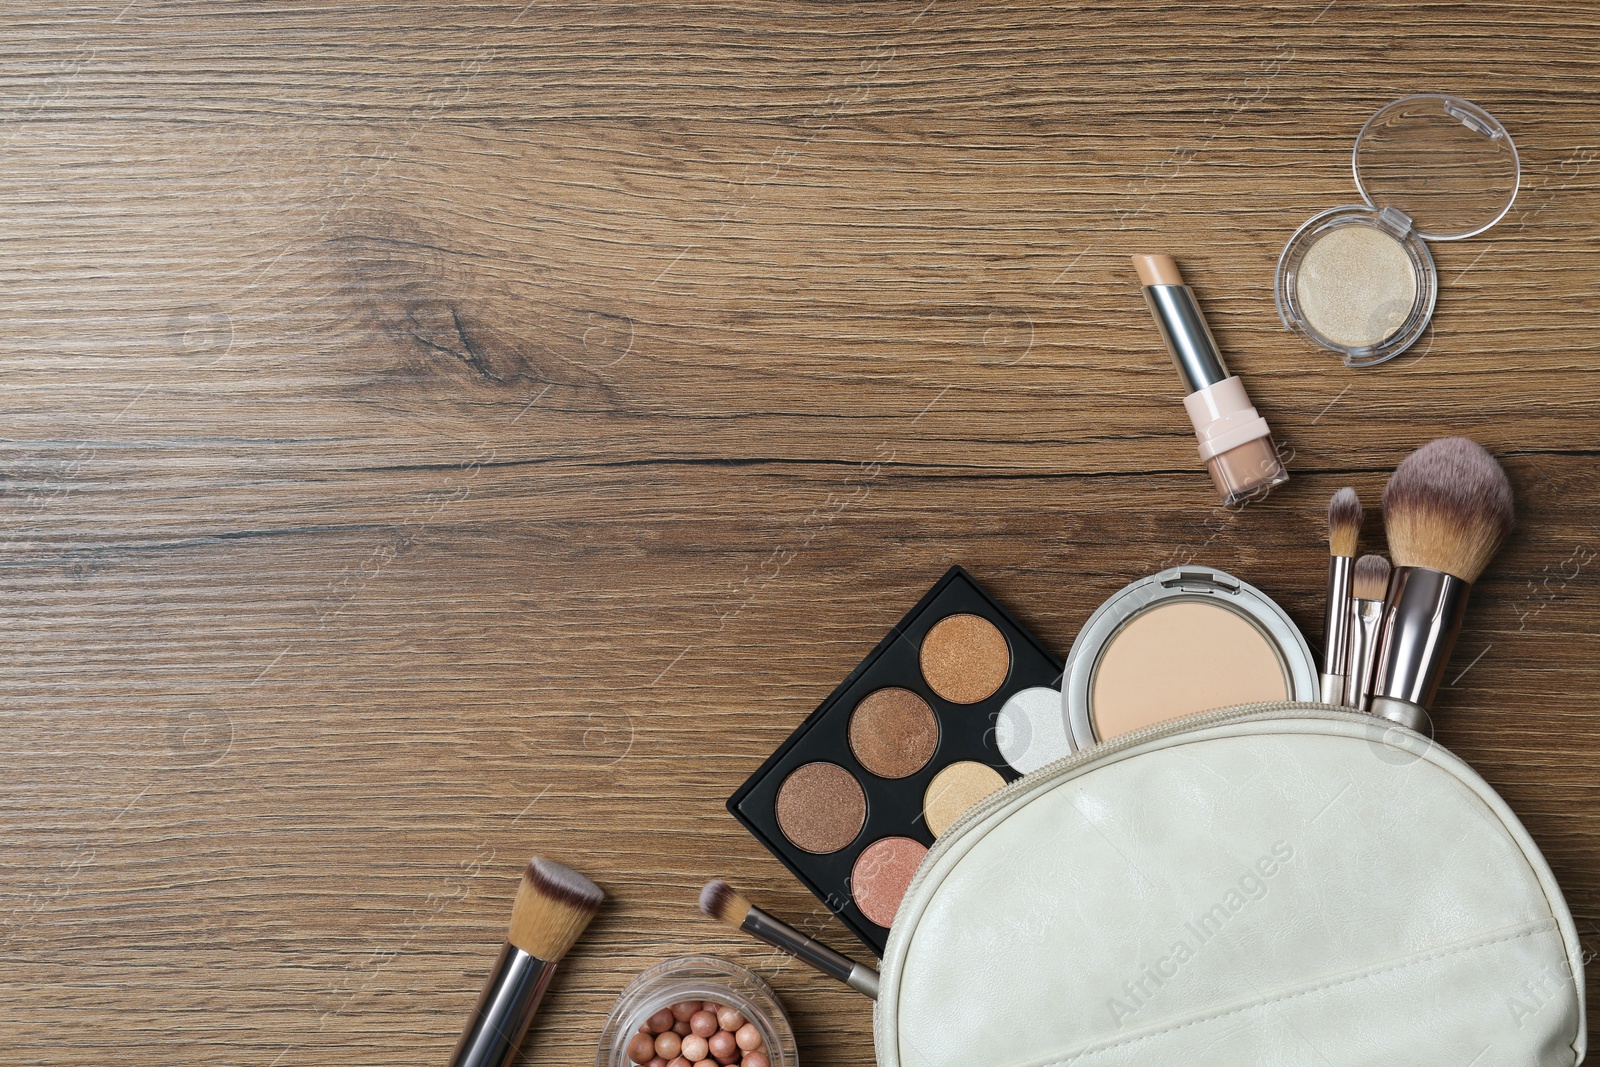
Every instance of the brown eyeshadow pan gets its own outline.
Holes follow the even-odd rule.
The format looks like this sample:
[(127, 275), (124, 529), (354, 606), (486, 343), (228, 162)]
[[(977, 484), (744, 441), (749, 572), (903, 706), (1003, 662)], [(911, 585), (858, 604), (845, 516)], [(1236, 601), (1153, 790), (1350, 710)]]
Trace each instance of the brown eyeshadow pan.
[(1010, 672), (1011, 652), (1004, 634), (989, 620), (973, 614), (955, 614), (942, 619), (931, 628), (923, 639), (919, 655), (920, 668), (925, 681), (938, 696), (957, 704), (977, 703), (991, 696), (1001, 688)]
[(798, 848), (815, 855), (835, 852), (849, 845), (860, 832), (866, 818), (866, 800), (861, 785), (849, 771), (833, 762), (812, 762), (797, 768), (784, 781), (778, 792), (775, 807), (777, 822), (785, 837)]
[(922, 769), (934, 755), (939, 739), (939, 726), (933, 710), (922, 697), (905, 688), (891, 686), (875, 690), (862, 699), (851, 714), (848, 737), (852, 753), (867, 771), (882, 778), (895, 779), (907, 777)]

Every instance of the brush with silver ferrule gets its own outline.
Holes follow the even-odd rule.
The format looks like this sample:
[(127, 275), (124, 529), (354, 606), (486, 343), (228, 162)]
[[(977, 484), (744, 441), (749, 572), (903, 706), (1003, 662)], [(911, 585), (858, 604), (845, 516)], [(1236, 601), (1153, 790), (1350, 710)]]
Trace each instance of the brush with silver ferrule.
[(878, 997), (879, 976), (876, 970), (852, 960), (804, 935), (752, 905), (727, 882), (719, 878), (708, 882), (700, 893), (699, 906), (704, 913), (760, 940), (836, 979), (874, 1000)]
[(590, 922), (604, 899), (604, 892), (587, 877), (560, 864), (534, 856), (526, 868), (514, 901), (508, 938), (449, 1063), (451, 1067), (503, 1067), (514, 1059), (557, 965)]
[(1369, 710), (1415, 730), (1424, 726), (1462, 622), (1470, 589), (1505, 540), (1513, 523), (1512, 490), (1504, 471), (1489, 453), (1468, 438), (1435, 439), (1402, 461), (1384, 491), (1384, 515), (1394, 570), (1389, 582)]
[(1346, 703), (1345, 684), (1348, 671), (1350, 631), (1350, 582), (1363, 516), (1362, 504), (1353, 488), (1345, 487), (1337, 491), (1330, 500), (1327, 517), (1330, 558), (1324, 633), (1325, 638), (1324, 663), (1321, 679), (1321, 698), (1323, 703), (1337, 705)]
[(1372, 674), (1391, 567), (1387, 559), (1374, 553), (1358, 557), (1353, 568), (1348, 667), (1345, 683), (1345, 705), (1363, 710), (1371, 694)]

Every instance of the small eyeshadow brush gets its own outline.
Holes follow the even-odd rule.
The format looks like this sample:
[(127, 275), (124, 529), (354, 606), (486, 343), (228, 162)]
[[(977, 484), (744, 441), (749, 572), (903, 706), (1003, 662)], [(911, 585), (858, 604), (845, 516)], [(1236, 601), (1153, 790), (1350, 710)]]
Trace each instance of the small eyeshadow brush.
[(1364, 709), (1370, 696), (1377, 643), (1391, 567), (1387, 559), (1379, 555), (1367, 554), (1356, 559), (1353, 571), (1350, 629), (1349, 665), (1345, 685), (1345, 705), (1357, 709)]
[(557, 965), (590, 922), (605, 897), (603, 891), (587, 877), (563, 865), (534, 856), (526, 868), (516, 894), (507, 941), (484, 988), (471, 1020), (467, 1025), (450, 1060), (451, 1067), (503, 1067), (513, 1061)]
[(1330, 558), (1324, 633), (1325, 637), (1324, 663), (1321, 679), (1321, 698), (1323, 703), (1337, 705), (1346, 703), (1345, 690), (1350, 648), (1350, 583), (1363, 515), (1361, 503), (1353, 487), (1343, 487), (1334, 494), (1329, 504), (1327, 517)]
[(700, 894), (699, 905), (702, 912), (760, 940), (877, 1001), (880, 976), (876, 970), (854, 961), (806, 936), (752, 905), (725, 880), (718, 878), (707, 883)]

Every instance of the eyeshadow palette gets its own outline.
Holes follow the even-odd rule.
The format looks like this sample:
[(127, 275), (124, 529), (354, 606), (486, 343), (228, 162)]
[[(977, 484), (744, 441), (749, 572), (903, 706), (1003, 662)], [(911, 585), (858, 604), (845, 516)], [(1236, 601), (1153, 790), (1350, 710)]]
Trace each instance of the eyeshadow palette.
[(883, 952), (888, 927), (911, 878), (931, 843), (965, 811), (1010, 780), (1071, 751), (1061, 715), (1061, 662), (1015, 620), (961, 568), (952, 568), (728, 801), (729, 811), (878, 954)]

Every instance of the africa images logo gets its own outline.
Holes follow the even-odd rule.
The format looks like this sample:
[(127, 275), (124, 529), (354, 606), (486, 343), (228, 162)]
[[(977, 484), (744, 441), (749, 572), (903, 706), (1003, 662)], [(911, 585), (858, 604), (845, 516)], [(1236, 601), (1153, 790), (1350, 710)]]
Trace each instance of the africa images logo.
[(1154, 999), (1160, 990), (1213, 941), (1252, 903), (1267, 896), (1270, 880), (1292, 861), (1295, 852), (1287, 842), (1279, 841), (1242, 873), (1217, 901), (1184, 924), (1183, 934), (1170, 945), (1165, 955), (1144, 965), (1139, 976), (1124, 983), (1123, 989), (1126, 999), (1114, 996), (1108, 999), (1107, 1006), (1119, 1028)]

